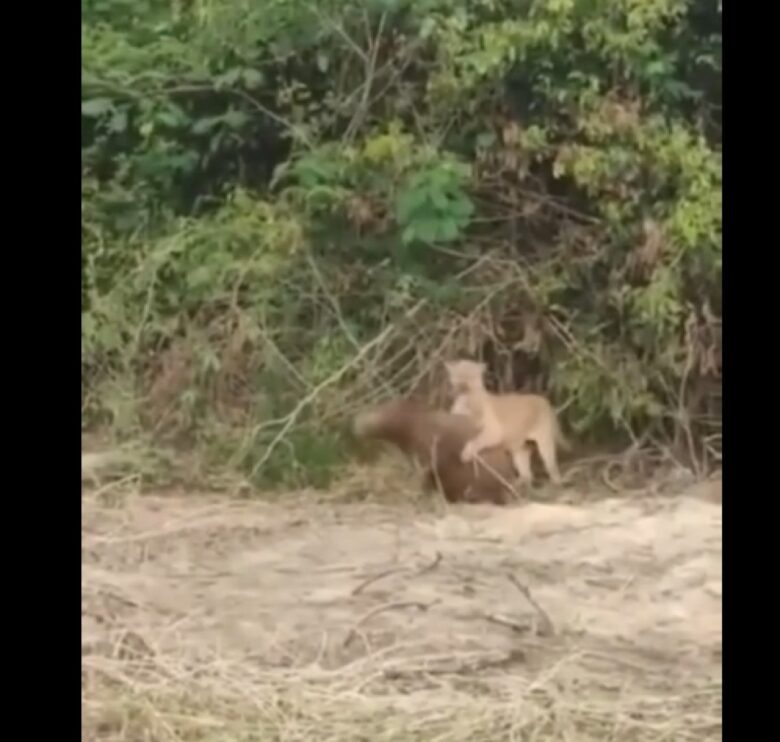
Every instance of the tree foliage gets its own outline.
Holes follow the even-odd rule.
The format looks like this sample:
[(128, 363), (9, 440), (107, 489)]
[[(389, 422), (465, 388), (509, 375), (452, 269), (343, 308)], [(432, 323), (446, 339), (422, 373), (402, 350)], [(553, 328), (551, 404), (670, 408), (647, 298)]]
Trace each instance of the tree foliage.
[(83, 348), (85, 425), (110, 423), (118, 433), (163, 435), (270, 479), (292, 475), (303, 481), (321, 481), (346, 453), (338, 423), (347, 412), (385, 392), (440, 387), (442, 356), (483, 355), (498, 386), (544, 390), (565, 407), (564, 420), (584, 440), (646, 435), (678, 444), (691, 456), (718, 455), (720, 428), (721, 195), (721, 10), (712, 0), (83, 0), (82, 198), (83, 222)]

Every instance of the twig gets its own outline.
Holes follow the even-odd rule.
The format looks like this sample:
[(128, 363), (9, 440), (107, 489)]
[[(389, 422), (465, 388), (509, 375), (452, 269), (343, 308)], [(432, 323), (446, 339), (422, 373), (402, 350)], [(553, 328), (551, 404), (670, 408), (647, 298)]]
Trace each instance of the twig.
[(549, 616), (532, 595), (529, 588), (518, 580), (513, 574), (509, 573), (507, 576), (509, 580), (523, 595), (540, 616), (541, 622), (538, 634), (545, 636), (552, 636), (555, 632), (554, 626)]
[(522, 499), (521, 493), (510, 483), (493, 467), (479, 454), (477, 454), (474, 461), (475, 466), (479, 463), (504, 486), (512, 493), (516, 500)]
[(407, 567), (395, 567), (384, 570), (366, 579), (358, 585), (351, 591), (351, 595), (355, 596), (364, 591), (367, 587), (384, 578), (392, 575), (407, 572), (411, 572), (413, 577), (417, 577), (434, 570), (443, 559), (443, 555), (437, 551), (433, 561), (414, 572)]
[(516, 633), (525, 634), (530, 630), (531, 626), (527, 624), (522, 624), (513, 620), (496, 614), (485, 614), (484, 617), (488, 622), (509, 628)]
[[(242, 98), (264, 115), (292, 133), (307, 147), (311, 149), (313, 144), (306, 134), (304, 128), (293, 123), (265, 106), (248, 93), (238, 88), (226, 87), (221, 91)], [(179, 93), (213, 92), (217, 89), (211, 84), (184, 84), (166, 88), (157, 93), (148, 93), (152, 96), (168, 95)]]
[(385, 604), (377, 607), (362, 616), (350, 630), (344, 640), (343, 647), (346, 648), (352, 641), (362, 625), (380, 613), (392, 610), (400, 610), (410, 608), (415, 608), (420, 611), (424, 612), (440, 601), (436, 600), (430, 603), (424, 603), (417, 601), (404, 601)]
[(317, 7), (315, 3), (311, 3), (309, 7), (314, 14), (340, 36), (357, 56), (366, 64), (368, 64), (368, 55), (346, 31), (344, 27), (329, 16), (320, 11)]
[[(358, 353), (340, 369), (311, 390), (287, 416), (262, 423), (253, 429), (251, 436), (257, 435), (259, 431), (277, 424), (284, 424), (281, 429), (271, 442), (262, 457), (253, 468), (249, 478), (251, 479), (268, 460), (276, 447), (288, 432), (303, 409), (315, 399), (324, 389), (340, 380), (345, 373), (360, 362), (368, 353), (372, 349), (383, 342), (396, 328), (396, 324), (390, 324), (378, 335), (360, 349)], [(426, 303), (426, 299), (421, 299), (407, 311), (405, 318), (410, 320)]]
[(601, 477), (603, 482), (613, 493), (619, 494), (621, 490), (613, 481), (610, 474), (612, 468), (619, 463), (615, 461), (610, 461), (602, 468)]
[(387, 669), (382, 672), (385, 679), (396, 680), (411, 677), (422, 674), (429, 676), (442, 675), (473, 675), (488, 669), (494, 669), (503, 668), (519, 662), (524, 662), (526, 658), (525, 651), (517, 649), (513, 649), (507, 653), (497, 657), (479, 657), (471, 662), (463, 662), (456, 664), (439, 667), (400, 669)]
[(383, 331), (367, 344), (348, 362), (337, 371), (314, 388), (307, 395), (301, 399), (292, 412), (288, 414), (282, 427), (266, 449), (265, 453), (252, 468), (250, 478), (254, 477), (261, 467), (266, 463), (277, 446), (290, 430), (305, 407), (313, 401), (324, 389), (338, 381), (346, 372), (359, 363), (362, 358), (374, 347), (383, 341), (394, 329), (394, 325), (389, 325)]
[(437, 463), (437, 455), (438, 449), (437, 445), (439, 438), (438, 434), (433, 437), (431, 445), (430, 460), (430, 471), (433, 476), (437, 492), (446, 505), (446, 497), (439, 474)]
[(701, 477), (705, 469), (699, 460), (696, 451), (696, 446), (694, 442), (694, 438), (690, 423), (690, 417), (686, 403), (686, 392), (689, 376), (693, 369), (694, 363), (694, 357), (690, 345), (687, 348), (685, 367), (680, 382), (678, 396), (678, 423), (682, 429), (685, 436), (689, 457), (695, 473), (697, 477)]
[[(360, 345), (357, 339), (348, 326), (340, 307), (338, 300), (329, 289), (311, 251), (307, 251), (306, 256), (313, 275), (326, 300), (330, 306), (336, 320), (345, 336), (353, 346), (359, 351)], [(393, 392), (389, 386), (382, 378), (371, 369), (368, 369), (372, 377), (378, 381), (378, 384), (384, 388), (386, 392)]]
[(263, 326), (259, 331), (262, 341), (279, 359), (294, 378), (305, 388), (311, 388), (311, 384), (304, 378), (295, 366), (283, 353), (271, 336)]
[(385, 570), (364, 580), (351, 591), (351, 596), (358, 596), (364, 589), (385, 577), (407, 571), (407, 568), (403, 567), (393, 567)]
[(431, 563), (425, 566), (418, 570), (415, 576), (420, 576), (427, 573), (432, 571), (439, 565), (443, 558), (442, 553), (437, 551), (435, 557)]
[(452, 324), (436, 350), (428, 354), (429, 363), (421, 367), (419, 372), (411, 381), (411, 386), (416, 386), (424, 377), (430, 373), (431, 369), (437, 366), (440, 362), (444, 352), (453, 336), (466, 325), (477, 317), (482, 310), (499, 294), (504, 290), (513, 286), (516, 281), (510, 280), (498, 284), (489, 291), (486, 290), (484, 296), (473, 308), (466, 317), (456, 324)]
[(381, 45), (380, 41), (387, 17), (386, 11), (381, 15), (375, 36), (372, 38), (369, 18), (366, 12), (364, 18), (366, 24), (367, 36), (370, 49), (370, 54), (364, 63), (365, 69), (365, 87), (356, 111), (345, 132), (344, 141), (349, 144), (358, 132), (369, 111), (371, 100), (371, 92), (375, 77), (377, 59)]

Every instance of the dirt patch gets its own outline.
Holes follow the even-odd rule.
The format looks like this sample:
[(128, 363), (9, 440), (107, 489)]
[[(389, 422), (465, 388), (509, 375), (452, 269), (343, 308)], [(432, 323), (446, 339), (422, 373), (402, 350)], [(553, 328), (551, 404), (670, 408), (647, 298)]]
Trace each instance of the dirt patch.
[(443, 513), (424, 513), (409, 506), (323, 505), (297, 500), (284, 505), (227, 502), (205, 498), (133, 498), (111, 509), (85, 496), (83, 546), (83, 685), (85, 733), (87, 739), (288, 740), (717, 740), (721, 738), (721, 505), (696, 496), (648, 500), (605, 500), (580, 507), (536, 504), (507, 509), (479, 506), (448, 507)]

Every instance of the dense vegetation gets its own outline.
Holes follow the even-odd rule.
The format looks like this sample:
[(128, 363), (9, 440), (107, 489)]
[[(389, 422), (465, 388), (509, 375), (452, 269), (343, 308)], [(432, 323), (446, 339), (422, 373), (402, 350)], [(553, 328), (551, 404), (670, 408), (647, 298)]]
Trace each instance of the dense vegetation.
[(463, 355), (487, 359), (494, 387), (545, 390), (563, 410), (564, 425), (583, 441), (653, 440), (705, 465), (719, 457), (721, 338), (721, 7), (715, 0), (82, 0), (83, 426), (193, 449), (208, 467), (244, 470), (256, 481), (324, 481), (349, 451), (343, 421), (355, 408), (396, 390), (442, 394), (442, 359)]

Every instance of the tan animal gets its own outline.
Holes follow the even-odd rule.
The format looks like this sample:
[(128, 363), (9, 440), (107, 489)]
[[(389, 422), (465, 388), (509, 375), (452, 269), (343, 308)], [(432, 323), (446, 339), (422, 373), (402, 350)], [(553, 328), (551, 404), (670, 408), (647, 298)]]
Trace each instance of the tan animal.
[(501, 447), (484, 450), (481, 462), (474, 464), (461, 462), (461, 451), (468, 441), (478, 435), (479, 429), (470, 417), (431, 409), (416, 399), (398, 398), (362, 412), (354, 420), (354, 433), (361, 438), (372, 438), (387, 441), (421, 464), (425, 471), (424, 485), (428, 488), (439, 487), (449, 502), (491, 502), (495, 504), (504, 504), (509, 501), (512, 490), (511, 482), (514, 477), (512, 459), (507, 450)]
[(485, 364), (467, 360), (459, 360), (445, 364), (449, 380), (456, 396), (453, 409), (466, 410), (479, 427), (479, 433), (465, 445), (461, 453), (462, 462), (471, 462), (483, 449), (503, 445), (510, 451), (517, 475), (525, 482), (532, 481), (531, 462), (531, 452), (527, 443), (532, 440), (536, 445), (543, 463), (554, 483), (560, 483), (561, 478), (557, 462), (556, 444), (566, 449), (568, 445), (561, 432), (555, 411), (545, 397), (533, 394), (493, 394), (487, 391), (484, 385)]

